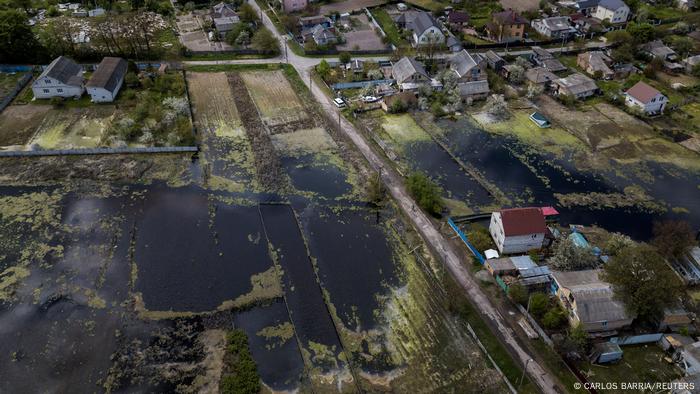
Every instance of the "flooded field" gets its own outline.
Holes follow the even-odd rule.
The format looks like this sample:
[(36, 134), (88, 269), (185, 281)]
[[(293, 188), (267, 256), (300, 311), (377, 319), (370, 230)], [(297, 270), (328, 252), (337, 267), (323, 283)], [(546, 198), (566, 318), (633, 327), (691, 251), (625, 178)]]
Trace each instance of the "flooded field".
[(225, 361), (225, 332), (234, 328), (244, 330), (263, 385), (272, 391), (331, 392), (454, 392), (468, 386), (484, 392), (503, 393), (505, 385), (459, 322), (452, 319), (441, 299), (440, 269), (413, 230), (403, 222), (391, 202), (378, 209), (366, 203), (362, 182), (371, 173), (359, 156), (320, 116), (285, 120), (260, 108), (262, 90), (254, 94), (256, 80), (285, 78), (280, 93), (296, 99), (302, 113), (315, 114), (306, 92), (293, 89), (295, 76), (278, 70), (271, 75), (235, 71), (193, 75), (188, 80), (202, 150), (198, 158), (180, 155), (125, 158), (35, 159), (4, 159), (0, 190), (0, 330), (4, 338), (0, 343), (0, 391), (12, 392), (23, 386), (29, 391), (216, 392)]

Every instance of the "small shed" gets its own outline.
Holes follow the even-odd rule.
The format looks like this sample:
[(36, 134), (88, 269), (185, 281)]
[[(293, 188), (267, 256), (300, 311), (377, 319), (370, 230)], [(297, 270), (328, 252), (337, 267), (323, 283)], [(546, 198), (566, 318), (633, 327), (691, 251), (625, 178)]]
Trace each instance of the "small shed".
[(538, 112), (533, 112), (529, 117), (531, 121), (532, 121), (541, 128), (549, 128), (551, 125), (547, 118), (542, 114)]
[(493, 259), (487, 260), (486, 265), (487, 270), (493, 275), (509, 275), (513, 276), (517, 275), (517, 270), (510, 258), (499, 258), (497, 259)]
[(623, 352), (619, 345), (611, 342), (601, 342), (593, 345), (589, 359), (593, 363), (602, 364), (616, 362), (622, 359)]

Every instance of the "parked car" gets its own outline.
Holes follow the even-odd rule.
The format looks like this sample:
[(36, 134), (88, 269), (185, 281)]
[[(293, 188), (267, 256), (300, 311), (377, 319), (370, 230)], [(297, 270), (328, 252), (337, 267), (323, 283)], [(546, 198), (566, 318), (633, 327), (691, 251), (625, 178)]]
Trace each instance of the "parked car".
[(379, 101), (380, 99), (379, 97), (371, 96), (363, 96), (362, 99), (363, 102), (367, 103), (371, 103)]
[(341, 98), (335, 98), (333, 101), (336, 106), (336, 107), (340, 108), (344, 108), (346, 106), (345, 101)]

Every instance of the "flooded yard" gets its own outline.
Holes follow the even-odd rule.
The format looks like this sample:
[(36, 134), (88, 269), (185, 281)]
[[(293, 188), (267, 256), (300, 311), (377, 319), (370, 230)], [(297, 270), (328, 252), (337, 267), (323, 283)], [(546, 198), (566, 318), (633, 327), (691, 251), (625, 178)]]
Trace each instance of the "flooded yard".
[[(305, 392), (456, 391), (468, 385), (485, 392), (502, 392), (506, 387), (483, 355), (439, 300), (439, 269), (419, 237), (398, 215), (390, 202), (380, 209), (367, 204), (363, 182), (371, 170), (319, 115), (301, 119), (259, 107), (265, 99), (252, 83), (234, 71), (212, 75), (194, 75), (190, 83), (195, 121), (203, 147), (198, 157), (110, 158), (113, 168), (101, 158), (19, 160), (5, 158), (0, 195), (0, 273), (0, 349), (7, 357), (0, 358), (0, 391), (15, 391), (18, 386), (33, 391), (66, 391), (183, 392), (216, 390), (224, 361), (225, 333), (235, 328), (245, 331), (262, 383), (268, 390)], [(277, 160), (279, 172), (274, 178), (261, 178), (260, 171), (270, 165), (265, 159)], [(298, 99), (299, 112), (315, 114), (311, 101)], [(255, 75), (256, 80), (287, 78), (292, 77), (277, 71), (272, 75)], [(288, 84), (277, 86), (286, 95), (305, 95)], [(49, 172), (42, 166), (59, 164), (66, 170)], [(231, 94), (213, 95), (206, 93), (213, 87)], [(252, 96), (245, 100), (234, 94), (245, 92)]]

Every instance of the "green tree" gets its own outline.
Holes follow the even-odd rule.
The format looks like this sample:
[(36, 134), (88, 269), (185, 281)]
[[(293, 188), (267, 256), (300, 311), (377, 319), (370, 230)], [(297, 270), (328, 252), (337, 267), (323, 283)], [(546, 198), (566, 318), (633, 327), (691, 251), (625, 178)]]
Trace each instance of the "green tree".
[(279, 43), (276, 37), (266, 28), (262, 27), (255, 33), (252, 39), (251, 44), (254, 49), (264, 52), (274, 54), (278, 54), (280, 50)]
[(693, 51), (695, 46), (693, 40), (687, 37), (675, 37), (672, 42), (672, 46), (675, 51), (683, 58), (689, 55), (691, 51)]
[(232, 46), (237, 46), (236, 42), (240, 34), (245, 31), (250, 34), (249, 30), (250, 28), (247, 24), (239, 23), (234, 25), (234, 26), (230, 31), (226, 33), (225, 38), (226, 43)]
[(339, 54), (339, 59), (340, 63), (345, 64), (350, 63), (352, 60), (351, 54), (347, 52), (343, 52)]
[(44, 50), (35, 37), (28, 23), (28, 19), (26, 13), (16, 10), (9, 10), (5, 11), (0, 11), (0, 63), (32, 63), (36, 61), (41, 61)]
[(444, 205), (441, 195), (441, 189), (429, 178), (425, 174), (416, 172), (410, 175), (407, 180), (407, 188), (409, 192), (416, 201), (418, 205), (429, 213), (435, 216), (439, 216), (442, 212)]
[(259, 21), (259, 17), (256, 11), (249, 3), (245, 3), (240, 7), (239, 12), (239, 17), (242, 22), (247, 23), (255, 23)]
[(556, 329), (561, 328), (566, 321), (566, 313), (558, 306), (550, 309), (546, 312), (542, 318), (542, 323), (545, 328), (550, 329)]
[(630, 34), (634, 43), (639, 44), (647, 42), (653, 40), (656, 36), (656, 31), (654, 27), (650, 24), (646, 23), (631, 23), (627, 25), (627, 30)]
[(228, 333), (226, 339), (226, 352), (224, 356), (224, 366), (219, 384), (219, 392), (226, 394), (257, 394), (260, 390), (260, 379), (257, 371), (257, 367), (250, 353), (247, 336), (243, 330), (235, 330)]
[(660, 316), (665, 308), (676, 304), (681, 294), (682, 284), (676, 275), (656, 250), (648, 245), (643, 244), (639, 246), (626, 248), (613, 257), (604, 267), (602, 279), (612, 284), (615, 297), (624, 303), (627, 310), (630, 314), (644, 321), (652, 321)]
[(475, 225), (468, 231), (467, 236), (471, 244), (481, 253), (485, 252), (484, 251), (493, 247), (493, 242), (490, 235), (488, 231), (485, 227), (479, 225)]
[(605, 36), (608, 42), (612, 44), (622, 44), (628, 42), (632, 42), (633, 38), (629, 31), (623, 30), (613, 30), (615, 31), (608, 32)]
[(518, 283), (509, 286), (508, 295), (512, 301), (523, 306), (525, 306), (528, 300), (528, 292), (526, 288), (522, 285)]
[(250, 34), (247, 30), (243, 30), (238, 36), (235, 41), (236, 46), (246, 46), (250, 44), (251, 38), (250, 39)]
[(588, 345), (588, 335), (584, 328), (582, 324), (579, 323), (570, 328), (568, 333), (567, 338), (575, 347), (577, 351), (582, 352), (586, 352)]
[(320, 76), (325, 80), (328, 76), (331, 70), (331, 68), (328, 62), (324, 59), (316, 66), (316, 70), (319, 75)]
[(695, 64), (697, 65), (693, 66), (691, 73), (694, 76), (700, 78), (700, 64)]
[(691, 248), (697, 244), (695, 240), (692, 228), (688, 222), (684, 221), (671, 221), (655, 222), (653, 225), (653, 233), (654, 237), (652, 243), (662, 255), (677, 259), (682, 258)]
[(547, 310), (549, 304), (549, 300), (546, 294), (539, 292), (531, 294), (528, 302), (529, 304), (529, 312), (534, 316), (538, 317), (542, 317)]

